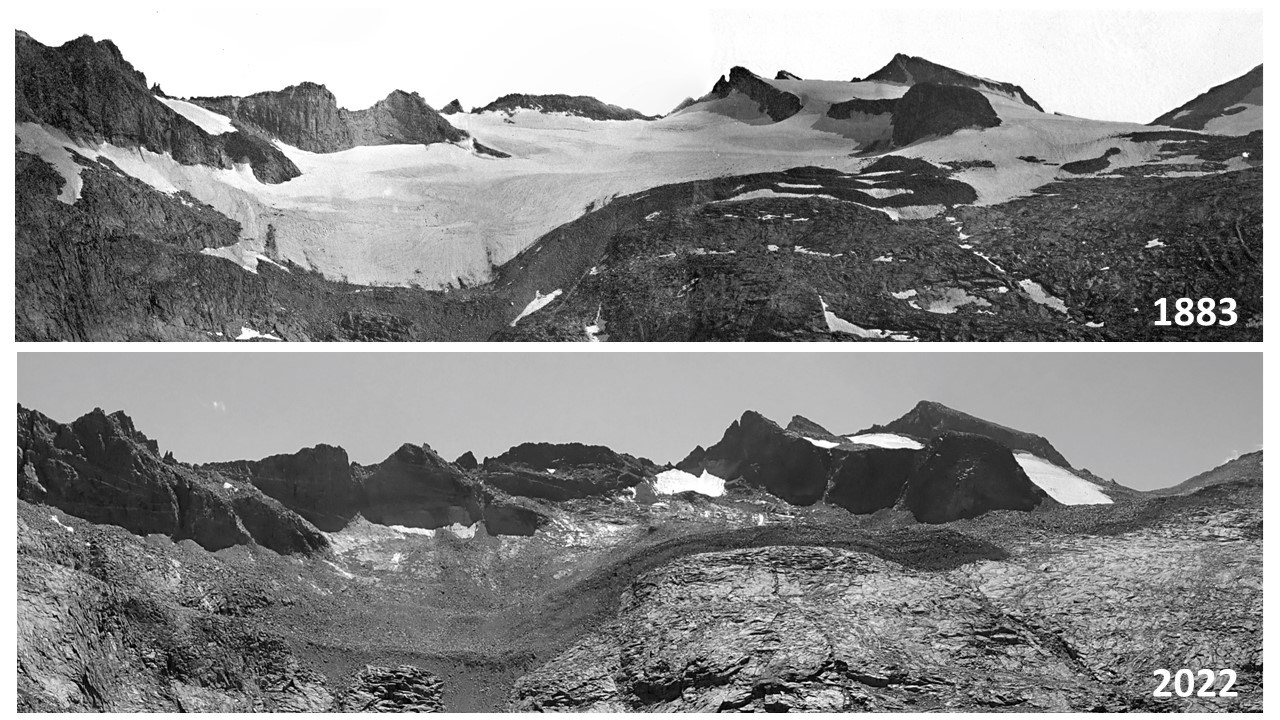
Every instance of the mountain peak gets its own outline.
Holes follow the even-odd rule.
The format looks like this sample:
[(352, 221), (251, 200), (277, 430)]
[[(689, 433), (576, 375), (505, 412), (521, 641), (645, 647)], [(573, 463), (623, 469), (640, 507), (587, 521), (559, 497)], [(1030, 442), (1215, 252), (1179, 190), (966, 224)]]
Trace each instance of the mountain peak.
[(1043, 108), (1020, 87), (1015, 84), (991, 80), (972, 75), (944, 66), (921, 57), (897, 53), (886, 65), (865, 78), (854, 78), (853, 81), (898, 83), (911, 85), (928, 82), (946, 85), (957, 85), (999, 93), (1043, 112)]
[(960, 432), (984, 436), (998, 441), (1012, 450), (1029, 452), (1063, 468), (1072, 467), (1048, 440), (1041, 436), (1001, 425), (949, 407), (936, 401), (921, 400), (908, 412), (899, 418), (884, 425), (875, 425), (856, 434), (888, 433), (901, 434), (929, 441), (949, 432)]

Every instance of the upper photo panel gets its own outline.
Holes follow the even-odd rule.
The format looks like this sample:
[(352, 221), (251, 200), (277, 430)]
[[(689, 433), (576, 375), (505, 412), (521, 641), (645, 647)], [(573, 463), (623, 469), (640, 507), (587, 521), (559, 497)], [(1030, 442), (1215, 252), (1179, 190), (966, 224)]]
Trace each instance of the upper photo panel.
[(216, 11), (170, 4), (28, 4), (16, 9), (15, 339), (19, 341), (1176, 341), (1263, 340), (1262, 11), (1128, 11), (1021, 12), (1008, 9), (891, 9), (829, 3), (757, 4), (646, 3), (621, 6), (479, 3), (444, 14), (427, 5), (232, 3)]

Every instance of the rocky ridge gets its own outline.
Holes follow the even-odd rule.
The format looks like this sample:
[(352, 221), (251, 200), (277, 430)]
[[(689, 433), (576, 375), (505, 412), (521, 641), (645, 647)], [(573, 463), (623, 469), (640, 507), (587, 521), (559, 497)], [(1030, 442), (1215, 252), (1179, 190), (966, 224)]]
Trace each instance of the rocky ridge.
[(471, 113), (498, 112), (505, 113), (509, 115), (519, 110), (529, 110), (546, 113), (563, 113), (574, 116), (600, 121), (650, 120), (655, 119), (636, 110), (606, 103), (589, 96), (575, 96), (563, 94), (549, 94), (535, 95), (515, 93), (505, 95), (482, 107), (473, 108)]
[(231, 169), (238, 163), (250, 163), (256, 178), (265, 183), (281, 183), (299, 175), (299, 169), (264, 137), (243, 126), (234, 132), (213, 136), (157, 100), (147, 84), (145, 76), (127, 61), (110, 40), (95, 41), (86, 35), (56, 47), (45, 46), (22, 31), (17, 31), (15, 68), (16, 76), (15, 114), (17, 123), (32, 122), (58, 129), (75, 140), (90, 143), (108, 143), (127, 148), (142, 148), (160, 154), (170, 154), (178, 163)]
[(365, 110), (350, 110), (339, 107), (335, 96), (324, 85), (304, 82), (278, 91), (267, 91), (243, 97), (228, 96), (191, 98), (190, 101), (303, 150), (321, 153), (331, 153), (356, 147), (396, 144), (427, 144), (462, 141), (468, 133), (454, 127), (424, 101), (420, 95), (397, 90)]

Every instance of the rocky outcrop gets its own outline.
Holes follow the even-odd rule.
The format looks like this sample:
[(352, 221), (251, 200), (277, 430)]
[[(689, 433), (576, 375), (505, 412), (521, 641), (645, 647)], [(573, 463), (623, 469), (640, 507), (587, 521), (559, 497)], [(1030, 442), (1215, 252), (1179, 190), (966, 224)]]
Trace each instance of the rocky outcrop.
[(894, 106), (892, 122), (893, 132), (892, 139), (895, 146), (901, 147), (925, 138), (949, 135), (961, 129), (994, 127), (1000, 124), (1000, 119), (985, 96), (976, 90), (958, 85), (945, 85), (929, 82), (914, 84)]
[(442, 108), (439, 112), (443, 115), (451, 115), (461, 113), (465, 113), (465, 109), (456, 98)]
[[(1156, 118), (1149, 125), (1171, 127), (1194, 130), (1204, 130), (1212, 121), (1245, 111), (1250, 106), (1263, 106), (1263, 68), (1261, 64), (1239, 77), (1214, 87), (1190, 101)], [(1256, 129), (1261, 129), (1260, 118)]]
[(547, 443), (523, 443), (496, 457), (486, 459), (476, 476), (487, 486), (497, 488), (511, 495), (551, 501), (558, 501), (615, 494), (626, 488), (632, 487), (657, 473), (660, 469), (650, 461), (614, 451), (606, 447), (576, 443), (557, 444)]
[(61, 130), (74, 139), (96, 143), (104, 142), (128, 148), (141, 147), (156, 153), (168, 153), (179, 163), (232, 169), (236, 163), (249, 163), (260, 182), (278, 183), (300, 175), (298, 168), (274, 146), (242, 130), (214, 137), (155, 98), (147, 84), (145, 76), (124, 59), (119, 49), (109, 39), (97, 42), (85, 35), (56, 48), (45, 46), (19, 30), (16, 41), (16, 83), (15, 112), (17, 122), (39, 123)]
[(786, 70), (779, 70), (774, 79), (779, 80), (793, 80), (797, 81), (802, 80), (802, 78)]
[(849, 100), (831, 104), (826, 114), (830, 118), (842, 120), (852, 119), (859, 115), (870, 116), (892, 114), (897, 106), (898, 99), (870, 99), (854, 98)]
[(220, 475), (202, 473), (192, 468), (167, 464), (159, 456), (156, 443), (138, 432), (124, 413), (108, 415), (99, 408), (68, 425), (58, 424), (40, 413), (18, 406), (19, 490), (19, 499), (54, 506), (71, 515), (96, 523), (119, 526), (139, 535), (162, 534), (177, 540), (189, 539), (210, 550), (257, 543), (281, 553), (325, 551), (329, 543), (319, 531), (290, 510), (265, 498), (253, 487), (227, 483)]
[(1054, 504), (1047, 494), (1028, 478), (1008, 448), (986, 436), (963, 433), (948, 432), (935, 439), (925, 448), (923, 460), (910, 475), (901, 499), (901, 506), (909, 510), (921, 522), (938, 523), (978, 516), (993, 510), (1032, 510), (1044, 504)]
[(593, 97), (587, 96), (574, 96), (562, 94), (530, 95), (517, 93), (505, 95), (482, 107), (472, 109), (472, 113), (493, 112), (502, 112), (510, 114), (518, 110), (532, 110), (545, 113), (563, 113), (574, 116), (603, 121), (614, 120), (650, 120), (655, 119), (636, 110), (605, 103)]
[(785, 431), (774, 422), (753, 411), (748, 411), (727, 429), (721, 441), (705, 451), (699, 468), (725, 480), (739, 480), (746, 485), (764, 490), (792, 504), (811, 505), (824, 496), (832, 463), (830, 452), (811, 443), (796, 433)]
[(998, 93), (1014, 99), (1043, 112), (1043, 108), (1020, 87), (1010, 83), (993, 81), (969, 75), (929, 61), (923, 58), (897, 53), (888, 64), (865, 78), (854, 78), (853, 81), (886, 82), (913, 85), (923, 83), (929, 83), (958, 86)]
[(361, 510), (365, 517), (375, 523), (432, 529), (455, 524), (470, 525), (483, 519), (480, 501), (475, 483), (467, 478), (457, 467), (447, 462), (426, 445), (405, 444), (380, 464), (372, 468), (363, 481), (364, 501)]
[(333, 532), (340, 530), (358, 513), (363, 501), (363, 489), (343, 448), (326, 445), (318, 445), (290, 454), (274, 455), (261, 460), (218, 463), (203, 466), (217, 471), (228, 477), (248, 482), (293, 510), (322, 530)]
[(756, 102), (759, 111), (775, 122), (782, 121), (800, 111), (802, 104), (800, 98), (793, 94), (779, 89), (744, 67), (734, 66), (727, 77), (723, 76), (715, 83), (711, 92), (698, 102), (728, 98), (732, 92), (738, 92)]
[(991, 438), (1012, 451), (1026, 451), (1065, 468), (1072, 467), (1048, 440), (1041, 436), (997, 424), (951, 408), (933, 401), (920, 401), (913, 409), (898, 419), (883, 425), (874, 425), (855, 434), (874, 433), (889, 433), (906, 435), (928, 442), (948, 432), (957, 432), (980, 435)]
[(384, 712), (441, 712), (445, 710), (442, 700), (442, 681), (434, 675), (411, 665), (402, 665), (394, 668), (369, 665), (356, 675), (349, 691), (342, 698), (339, 704), (340, 711), (357, 713)]
[(479, 465), (477, 460), (471, 451), (466, 451), (454, 461), (454, 464), (463, 470), (467, 471), (476, 469)]
[(192, 102), (224, 115), (298, 148), (312, 152), (329, 153), (366, 145), (423, 144), (460, 141), (468, 135), (456, 128), (429, 106), (418, 94), (396, 90), (370, 108), (354, 111), (338, 107), (335, 96), (324, 85), (305, 82), (278, 91), (267, 91), (244, 97), (225, 96), (191, 98)]

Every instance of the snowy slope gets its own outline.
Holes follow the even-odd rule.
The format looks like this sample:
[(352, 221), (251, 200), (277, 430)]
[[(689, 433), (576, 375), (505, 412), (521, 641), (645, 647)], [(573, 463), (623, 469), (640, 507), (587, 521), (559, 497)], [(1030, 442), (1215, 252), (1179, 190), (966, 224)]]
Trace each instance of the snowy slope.
[(206, 132), (212, 135), (218, 135), (236, 131), (229, 118), (188, 102), (172, 98), (157, 96), (155, 98), (194, 123)]
[(1082, 478), (1061, 467), (1030, 453), (1016, 452), (1015, 458), (1029, 478), (1055, 500), (1066, 505), (1095, 504), (1109, 504), (1113, 502), (1097, 485)]
[[(488, 281), (492, 264), (506, 262), (546, 232), (615, 197), (675, 182), (815, 165), (853, 172), (875, 158), (853, 157), (862, 130), (824, 116), (829, 104), (854, 97), (893, 98), (907, 91), (905, 86), (886, 83), (782, 80), (770, 82), (805, 99), (806, 107), (783, 122), (751, 125), (696, 104), (660, 121), (601, 121), (529, 111), (452, 115), (448, 119), (481, 143), (513, 155), (501, 161), (475, 152), (470, 143), (360, 147), (338, 153), (316, 154), (277, 144), (304, 174), (286, 183), (265, 186), (247, 172), (178, 165), (167, 155), (103, 145), (74, 144), (83, 155), (109, 157), (129, 173), (168, 193), (181, 188), (242, 224), (245, 241), (222, 254), (252, 270), (262, 253), (267, 224), (275, 226), (280, 258), (317, 270), (331, 278), (361, 284), (440, 288)], [(980, 159), (994, 161), (996, 169), (970, 169), (956, 176), (977, 188), (980, 203), (998, 203), (1056, 179), (1058, 167), (1015, 159), (1030, 154), (1056, 163), (1096, 156), (1112, 145), (1121, 149), (1112, 165), (1134, 164), (1154, 155), (1158, 145), (1116, 140), (1114, 134), (1144, 127), (1043, 114), (996, 93), (987, 94), (1005, 124), (985, 131), (966, 131), (897, 151), (935, 162)], [(163, 101), (212, 133), (230, 130), (227, 119), (178, 100)], [(58, 139), (35, 143), (67, 176), (77, 172)], [(894, 218), (916, 217), (907, 207), (894, 213)], [(75, 198), (75, 186), (67, 186), (64, 202)]]
[(917, 441), (905, 436), (888, 433), (870, 433), (861, 435), (847, 436), (846, 439), (853, 443), (893, 449), (922, 449), (923, 445)]

